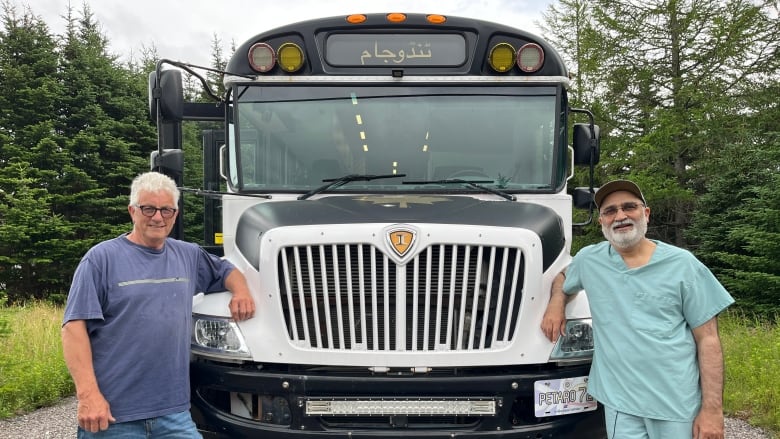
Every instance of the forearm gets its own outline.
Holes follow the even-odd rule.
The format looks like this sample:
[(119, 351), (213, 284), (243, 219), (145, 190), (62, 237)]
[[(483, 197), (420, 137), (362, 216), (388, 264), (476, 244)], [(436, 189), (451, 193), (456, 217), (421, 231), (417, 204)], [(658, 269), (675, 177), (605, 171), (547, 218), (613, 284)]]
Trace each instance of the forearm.
[(571, 296), (566, 295), (563, 290), (563, 285), (565, 281), (565, 276), (564, 272), (560, 272), (554, 279), (551, 286), (550, 297), (550, 302), (556, 305), (564, 305), (571, 300)]
[(76, 388), (77, 396), (81, 398), (91, 393), (99, 392), (98, 384), (93, 368), (91, 345), (86, 328), (86, 323), (82, 320), (71, 321), (62, 326), (61, 333), (64, 359), (72, 377)]
[(249, 295), (249, 290), (248, 285), (245, 278), (239, 269), (235, 268), (229, 273), (225, 279), (225, 288), (229, 291), (234, 295), (242, 295), (244, 294)]
[(712, 319), (700, 326), (693, 329), (693, 334), (696, 342), (699, 367), (702, 396), (702, 410), (711, 410), (722, 411), (723, 399), (723, 387), (724, 365), (722, 349), (718, 333), (717, 324), (717, 317), (713, 317)]
[(702, 395), (701, 408), (694, 421), (693, 428), (693, 438), (723, 439), (724, 435), (723, 398), (723, 384), (724, 366), (722, 350), (717, 328), (717, 318), (713, 317), (710, 321), (692, 330), (696, 342), (697, 356), (699, 366), (701, 391)]
[(723, 386), (724, 366), (722, 349), (719, 338), (716, 336), (703, 338), (697, 345), (698, 356), (702, 397), (702, 409), (722, 411), (723, 407)]
[(112, 416), (109, 405), (99, 388), (93, 366), (91, 345), (86, 326), (86, 322), (81, 320), (67, 322), (62, 328), (61, 333), (64, 359), (73, 379), (76, 389), (76, 395), (78, 400), (77, 419), (79, 426), (86, 430), (94, 433), (108, 428), (109, 424), (115, 422), (115, 418)]
[(255, 312), (255, 304), (250, 292), (246, 279), (242, 273), (238, 269), (234, 269), (228, 275), (225, 280), (225, 286), (231, 292), (232, 296), (229, 306), (230, 312), (234, 320), (239, 321), (245, 320), (253, 317)]
[(565, 279), (565, 274), (562, 272), (556, 276), (551, 285), (550, 296), (541, 324), (541, 328), (546, 337), (552, 341), (556, 341), (559, 336), (565, 334), (565, 308), (567, 303), (571, 300), (573, 296), (566, 295), (563, 290), (563, 286)]

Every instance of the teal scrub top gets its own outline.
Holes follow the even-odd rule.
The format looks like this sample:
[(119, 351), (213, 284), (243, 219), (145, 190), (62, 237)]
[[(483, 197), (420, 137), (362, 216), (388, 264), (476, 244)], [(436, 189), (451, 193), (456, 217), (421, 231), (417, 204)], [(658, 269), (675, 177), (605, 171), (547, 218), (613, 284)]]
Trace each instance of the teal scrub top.
[(582, 289), (586, 290), (593, 320), (595, 350), (589, 378), (588, 392), (601, 403), (618, 411), (638, 416), (669, 421), (691, 422), (699, 411), (701, 403), (697, 354), (692, 329), (704, 324), (735, 301), (705, 266), (688, 251), (657, 241), (653, 255), (647, 265), (628, 269), (619, 253), (606, 241), (582, 249), (576, 254), (566, 272), (564, 293), (572, 294)]

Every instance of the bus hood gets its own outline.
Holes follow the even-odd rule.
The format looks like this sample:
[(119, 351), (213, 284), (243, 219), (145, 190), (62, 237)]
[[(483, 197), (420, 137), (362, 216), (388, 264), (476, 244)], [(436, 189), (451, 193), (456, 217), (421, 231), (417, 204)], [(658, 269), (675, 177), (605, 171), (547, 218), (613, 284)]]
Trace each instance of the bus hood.
[(552, 209), (541, 205), (524, 202), (489, 201), (466, 197), (427, 195), (359, 195), (355, 196), (334, 196), (302, 201), (287, 201), (260, 203), (246, 210), (239, 219), (236, 232), (236, 245), (245, 258), (255, 269), (259, 269), (259, 236), (277, 227), (324, 225), (330, 224), (411, 223), (479, 225), (489, 227), (519, 228), (528, 230), (539, 236), (543, 247), (543, 269), (547, 269), (559, 255), (565, 244), (563, 221)]

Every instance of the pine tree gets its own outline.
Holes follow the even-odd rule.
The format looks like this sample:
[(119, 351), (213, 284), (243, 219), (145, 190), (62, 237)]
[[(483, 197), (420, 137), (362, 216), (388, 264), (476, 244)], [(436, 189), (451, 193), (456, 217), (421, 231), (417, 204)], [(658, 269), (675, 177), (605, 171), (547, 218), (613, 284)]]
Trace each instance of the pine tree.
[[(154, 128), (146, 115), (147, 104), (145, 98), (146, 90), (145, 79), (118, 64), (115, 56), (108, 53), (108, 41), (101, 33), (89, 7), (84, 5), (80, 18), (76, 19), (70, 9), (67, 15), (67, 28), (62, 52), (60, 80), (66, 90), (61, 110), (62, 130), (67, 139), (66, 146), (72, 161), (72, 180), (67, 182), (67, 186), (77, 185), (78, 191), (59, 191), (63, 204), (72, 207), (63, 213), (69, 220), (79, 224), (79, 238), (97, 242), (122, 231), (128, 224), (127, 205), (130, 182), (136, 175), (149, 169), (148, 155), (155, 143)], [(81, 197), (82, 193), (90, 193), (88, 198)]]
[(74, 246), (73, 232), (59, 214), (49, 191), (62, 175), (62, 170), (68, 167), (68, 154), (61, 148), (62, 136), (56, 130), (58, 119), (57, 104), (60, 100), (62, 89), (56, 77), (57, 69), (56, 43), (47, 26), (28, 9), (21, 13), (7, 3), (3, 3), (2, 28), (0, 35), (0, 108), (5, 109), (0, 115), (0, 286), (6, 298), (13, 302), (45, 297), (62, 291), (62, 281), (67, 278), (72, 270), (62, 252)]
[[(745, 111), (752, 111), (743, 98), (777, 77), (780, 24), (773, 16), (772, 2), (746, 2), (739, 0), (720, 2), (697, 2), (686, 0), (640, 2), (629, 0), (609, 0), (590, 2), (565, 0), (547, 16), (552, 41), (562, 41), (562, 48), (577, 68), (575, 86), (593, 92), (574, 91), (577, 95), (592, 100), (582, 105), (594, 109), (602, 129), (602, 160), (598, 176), (604, 181), (618, 177), (629, 177), (640, 181), (652, 202), (651, 232), (655, 237), (684, 247), (688, 245), (683, 232), (690, 223), (697, 197), (705, 191), (704, 183), (709, 177), (706, 163), (721, 152), (727, 144), (740, 142), (744, 135)], [(571, 30), (577, 30), (578, 38), (572, 38)]]

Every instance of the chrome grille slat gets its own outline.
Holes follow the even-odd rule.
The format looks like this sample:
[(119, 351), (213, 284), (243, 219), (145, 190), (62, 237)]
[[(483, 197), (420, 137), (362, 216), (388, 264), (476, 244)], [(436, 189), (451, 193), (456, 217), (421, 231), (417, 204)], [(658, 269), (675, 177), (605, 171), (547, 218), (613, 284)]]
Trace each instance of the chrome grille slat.
[(316, 274), (314, 267), (314, 261), (312, 255), (312, 247), (308, 246), (306, 248), (306, 260), (308, 268), (309, 278), (309, 290), (311, 298), (311, 305), (313, 316), (313, 329), (315, 334), (317, 346), (322, 346), (320, 323), (322, 322), (319, 315), (319, 303), (315, 278)]
[(305, 348), (345, 351), (414, 352), (439, 351), (487, 351), (501, 348), (510, 343), (518, 318), (525, 268), (522, 252), (519, 248), (472, 245), (435, 244), (425, 248), (404, 265), (397, 265), (395, 261), (371, 244), (322, 244), (284, 247), (279, 253), (278, 274), (282, 294), (280, 300), (289, 337), (293, 344)]
[[(496, 247), (491, 247), (490, 251), (489, 268), (488, 266), (484, 303), (491, 303), (492, 286), (495, 263)], [(480, 328), (479, 343), (478, 349), (482, 350), (485, 346), (485, 340), (487, 332), (487, 323), (489, 320), (489, 313), (482, 318), (482, 327)]]
[(327, 337), (328, 341), (328, 346), (334, 346), (331, 311), (329, 294), (328, 283), (328, 275), (327, 264), (325, 258), (324, 246), (319, 246), (319, 263), (323, 288), (324, 310)]

